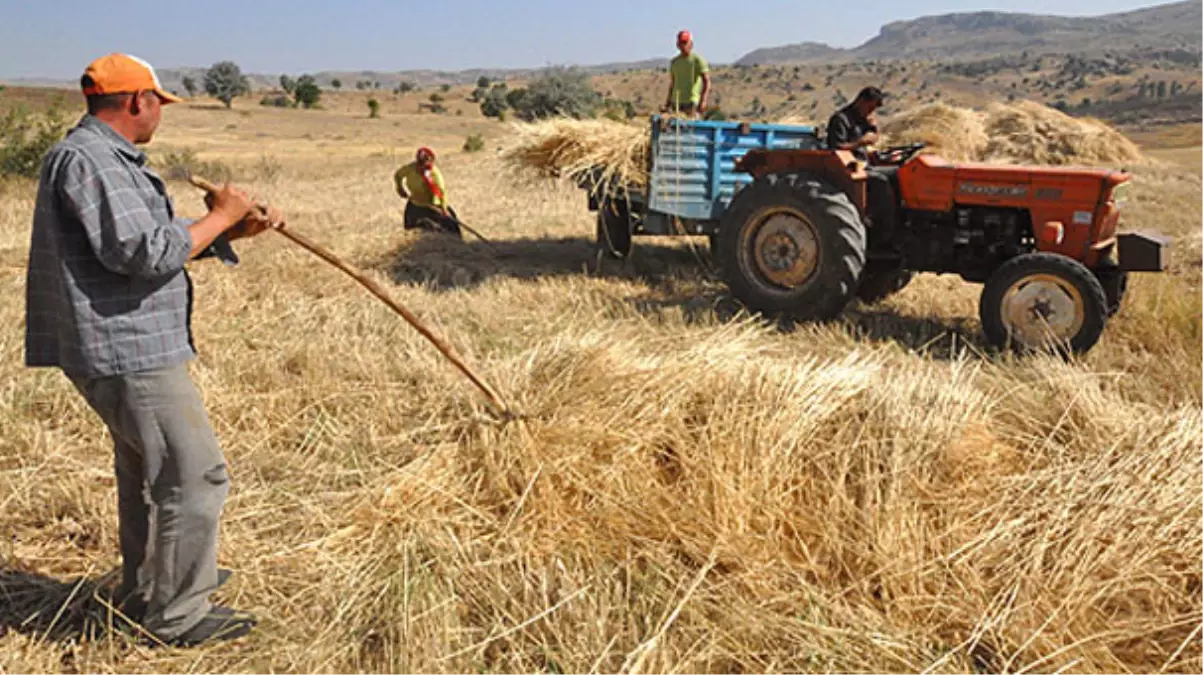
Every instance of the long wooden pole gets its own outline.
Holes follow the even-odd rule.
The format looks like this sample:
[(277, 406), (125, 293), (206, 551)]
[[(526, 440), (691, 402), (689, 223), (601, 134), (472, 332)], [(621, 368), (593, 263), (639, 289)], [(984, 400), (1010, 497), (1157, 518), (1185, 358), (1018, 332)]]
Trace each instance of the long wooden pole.
[[(512, 416), (511, 410), (498, 393), (463, 362), (450, 346), (426, 327), (415, 315), (389, 295), (387, 291), (374, 281), (321, 245), (286, 227), (281, 223), (274, 226), (274, 230), (350, 276), (407, 321), (416, 330), (432, 344), (463, 374), (477, 387), (502, 415)], [(189, 181), (195, 186), (211, 194), (219, 192), (220, 188), (205, 179), (195, 176), (190, 176)], [(261, 216), (266, 217), (266, 208), (262, 205), (255, 205)]]

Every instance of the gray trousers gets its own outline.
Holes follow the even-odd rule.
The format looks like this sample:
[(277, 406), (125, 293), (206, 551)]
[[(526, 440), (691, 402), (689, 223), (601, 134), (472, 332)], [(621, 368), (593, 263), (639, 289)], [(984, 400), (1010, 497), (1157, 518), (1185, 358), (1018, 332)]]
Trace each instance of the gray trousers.
[(211, 607), (208, 597), (218, 588), (217, 547), (218, 525), (229, 484), (225, 461), (198, 392), (184, 364), (173, 368), (93, 379), (71, 379), (110, 430), (115, 442), (115, 468), (118, 493), (120, 547), (123, 560), (123, 580), (119, 592), (141, 594), (149, 606), (143, 626), (162, 639), (174, 638), (199, 622)]

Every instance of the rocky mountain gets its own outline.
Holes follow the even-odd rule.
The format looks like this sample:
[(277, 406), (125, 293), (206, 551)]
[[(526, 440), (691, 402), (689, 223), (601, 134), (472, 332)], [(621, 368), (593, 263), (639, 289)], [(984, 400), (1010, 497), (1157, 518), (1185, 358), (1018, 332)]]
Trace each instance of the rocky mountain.
[(853, 49), (836, 49), (821, 44), (807, 43), (755, 50), (736, 62), (742, 65), (867, 60), (968, 60), (1028, 52), (1034, 54), (1067, 53), (1084, 54), (1141, 50), (1199, 50), (1203, 42), (1203, 2), (1188, 0), (1124, 13), (1090, 17), (1071, 17), (995, 12), (958, 13), (893, 22), (883, 26), (876, 37)]

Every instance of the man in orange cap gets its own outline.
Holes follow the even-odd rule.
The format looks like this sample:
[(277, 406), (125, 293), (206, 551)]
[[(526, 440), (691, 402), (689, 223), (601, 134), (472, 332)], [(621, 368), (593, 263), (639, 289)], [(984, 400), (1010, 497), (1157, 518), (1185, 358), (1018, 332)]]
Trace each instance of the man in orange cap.
[(114, 598), (124, 614), (166, 644), (189, 645), (247, 634), (256, 622), (253, 617), (210, 604), (209, 597), (223, 579), (217, 565), (218, 522), (229, 487), (225, 461), (186, 363), (195, 355), (190, 323), (193, 288), (184, 264), (195, 258), (215, 256), (236, 264), (230, 240), (254, 235), (282, 221), (273, 209), (267, 219), (249, 217), (253, 203), (243, 191), (227, 185), (216, 195), (206, 216), (194, 222), (177, 218), (164, 184), (136, 146), (150, 141), (159, 125), (162, 106), (180, 100), (163, 90), (153, 70), (144, 60), (113, 53), (90, 63), (81, 79), (88, 114), (44, 158), (37, 195), (28, 267), (25, 357), (28, 367), (59, 367), (107, 425), (113, 437), (123, 576)]
[(709, 68), (706, 60), (693, 50), (693, 39), (691, 33), (683, 30), (678, 33), (677, 42), (679, 53), (670, 63), (670, 85), (667, 99), (663, 112), (676, 112), (699, 117), (705, 114), (710, 88)]
[(404, 229), (420, 229), (450, 234), (463, 238), (455, 213), (448, 204), (443, 176), (435, 164), (435, 152), (427, 147), (421, 147), (416, 152), (415, 161), (400, 168), (394, 173), (394, 182), (398, 195), (407, 201), (404, 217)]

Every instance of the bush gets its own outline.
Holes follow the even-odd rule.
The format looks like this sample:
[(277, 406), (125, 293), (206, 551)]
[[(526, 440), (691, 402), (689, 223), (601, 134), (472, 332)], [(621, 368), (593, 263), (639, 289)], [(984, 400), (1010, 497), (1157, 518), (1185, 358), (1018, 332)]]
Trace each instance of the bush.
[(295, 107), (294, 101), (286, 95), (277, 94), (264, 96), (259, 102), (261, 106), (285, 108), (290, 108)]
[(33, 115), (22, 109), (11, 109), (0, 121), (0, 176), (36, 178), (40, 172), (42, 161), (47, 152), (62, 138), (67, 128), (66, 120), (56, 107), (42, 115)]
[(370, 98), (367, 102), (367, 105), (369, 109), (369, 118), (379, 118), (379, 109), (380, 105), (378, 100), (374, 98)]
[(208, 161), (199, 159), (191, 148), (184, 148), (177, 151), (168, 151), (152, 162), (162, 172), (163, 179), (185, 181), (192, 175), (196, 175), (218, 184), (233, 180), (233, 172), (228, 165), (218, 161)]
[(482, 151), (485, 147), (485, 142), (483, 138), (480, 134), (472, 134), (467, 137), (463, 146), (464, 152), (471, 153)]
[(294, 97), (298, 105), (306, 109), (310, 109), (316, 107), (321, 97), (322, 91), (317, 84), (315, 79), (310, 75), (303, 75), (297, 80), (294, 91)]
[(588, 75), (571, 69), (555, 68), (549, 70), (542, 76), (530, 82), (527, 88), (512, 90), (506, 97), (510, 108), (521, 118), (528, 121), (561, 116), (579, 119), (594, 116), (601, 101), (601, 95), (592, 88), (591, 79)]

